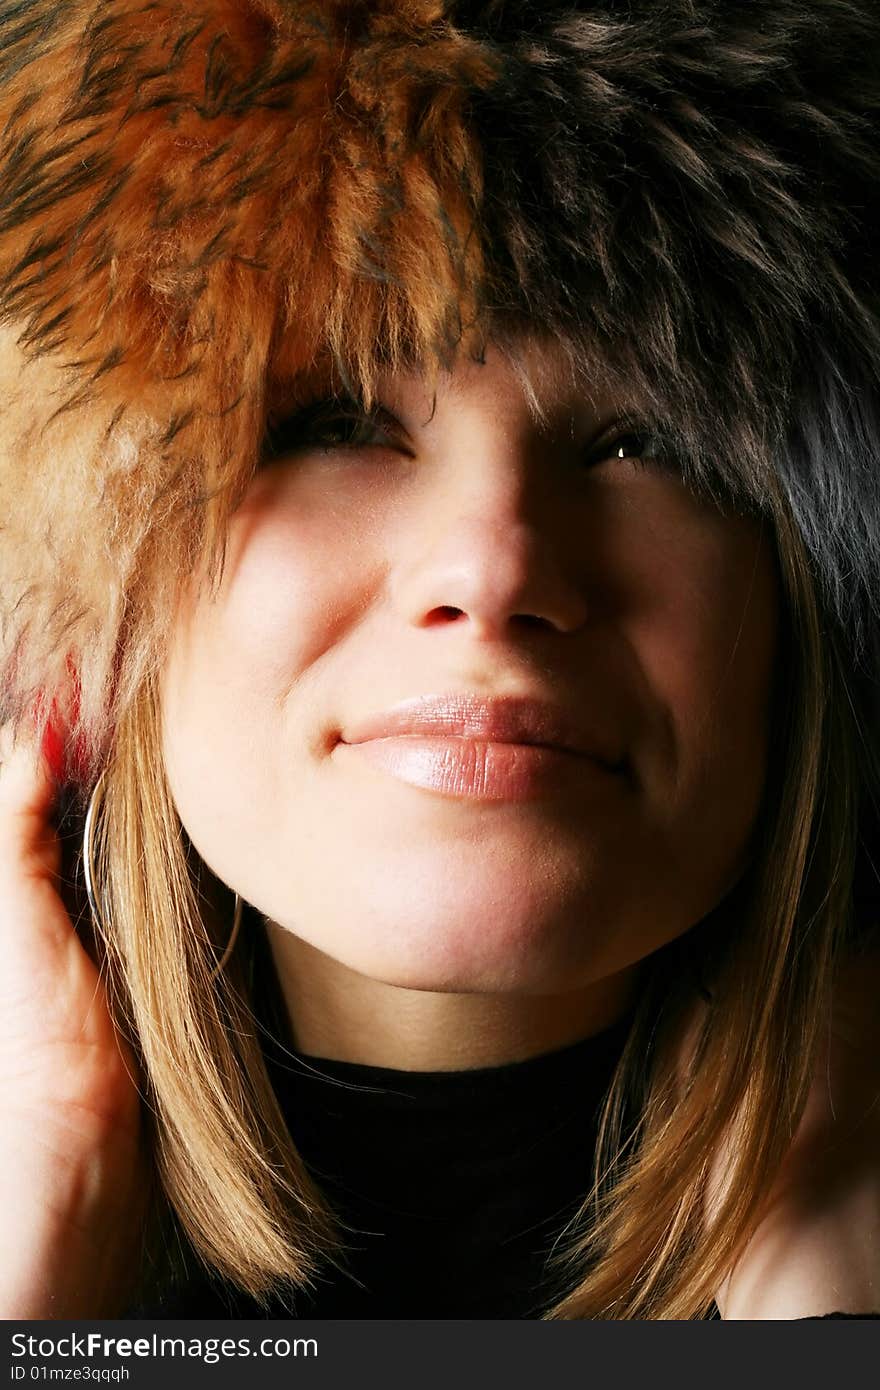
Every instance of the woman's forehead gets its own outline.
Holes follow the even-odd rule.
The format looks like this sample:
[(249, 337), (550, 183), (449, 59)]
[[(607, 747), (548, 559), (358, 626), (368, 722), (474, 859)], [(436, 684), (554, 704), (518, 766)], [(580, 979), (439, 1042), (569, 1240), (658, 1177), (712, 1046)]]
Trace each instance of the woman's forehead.
[(548, 426), (575, 419), (601, 419), (614, 410), (651, 409), (644, 393), (626, 381), (611, 360), (586, 362), (561, 340), (537, 328), (520, 326), (515, 335), (474, 345), (464, 344), (448, 359), (403, 356), (394, 365), (378, 359), (359, 374), (329, 356), (294, 374), (284, 373), (283, 355), (269, 373), (269, 409), (274, 412), (292, 409), (323, 396), (352, 397), (367, 407), (378, 402), (391, 409), (404, 406), (430, 424), (439, 407), (490, 399), (494, 396), (520, 396), (536, 424)]

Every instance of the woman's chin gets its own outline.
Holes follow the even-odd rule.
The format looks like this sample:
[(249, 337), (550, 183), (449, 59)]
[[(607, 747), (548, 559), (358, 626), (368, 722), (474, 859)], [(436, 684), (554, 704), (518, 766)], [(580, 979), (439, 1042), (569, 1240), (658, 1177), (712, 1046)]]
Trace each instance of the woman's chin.
[(600, 953), (588, 919), (581, 913), (573, 916), (570, 909), (551, 912), (545, 900), (538, 910), (528, 910), (530, 894), (517, 895), (515, 891), (487, 894), (479, 901), (452, 900), (448, 891), (427, 902), (361, 901), (357, 916), (331, 922), (290, 923), (289, 928), (297, 937), (359, 975), (399, 988), (450, 993), (548, 993), (567, 989), (590, 978)]

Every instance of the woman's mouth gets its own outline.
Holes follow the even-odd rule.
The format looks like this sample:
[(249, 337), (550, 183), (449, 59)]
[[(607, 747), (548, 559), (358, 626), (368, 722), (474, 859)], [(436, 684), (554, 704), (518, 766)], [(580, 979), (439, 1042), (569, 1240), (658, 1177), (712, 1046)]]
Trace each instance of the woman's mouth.
[(572, 750), (531, 743), (489, 741), (467, 737), (415, 734), (406, 734), (365, 740), (350, 744), (340, 741), (335, 751), (345, 750), (345, 757), (361, 758), (401, 782), (450, 797), (490, 801), (523, 801), (541, 799), (564, 787), (569, 791), (579, 780), (603, 778), (607, 783), (620, 778), (620, 771), (609, 767), (589, 755)]
[(419, 695), (355, 721), (339, 733), (338, 749), (347, 749), (345, 756), (363, 759), (399, 781), (449, 797), (487, 801), (523, 801), (547, 798), (564, 791), (569, 795), (586, 781), (621, 782), (625, 763), (610, 752), (608, 735), (601, 737), (584, 709), (573, 711), (535, 693), (491, 697), (477, 692), (456, 690)]

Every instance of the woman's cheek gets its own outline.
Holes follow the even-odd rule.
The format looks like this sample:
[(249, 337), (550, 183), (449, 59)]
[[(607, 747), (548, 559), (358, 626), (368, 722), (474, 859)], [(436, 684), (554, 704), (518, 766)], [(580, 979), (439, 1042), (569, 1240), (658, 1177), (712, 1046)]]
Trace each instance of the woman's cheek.
[(223, 642), (253, 669), (276, 669), (280, 678), (288, 683), (343, 637), (362, 609), (375, 575), (375, 539), (363, 520), (357, 525), (328, 506), (319, 513), (295, 510), (291, 505), (252, 530), (220, 598), (223, 609)]
[(635, 762), (656, 806), (675, 812), (676, 799), (711, 800), (723, 791), (732, 823), (753, 818), (766, 772), (768, 723), (778, 627), (778, 585), (773, 555), (756, 530), (743, 537), (744, 520), (707, 515), (696, 525), (678, 530), (673, 552), (662, 528), (644, 529), (632, 547), (619, 616), (623, 635), (637, 662), (642, 683), (648, 695), (645, 721), (636, 736)]

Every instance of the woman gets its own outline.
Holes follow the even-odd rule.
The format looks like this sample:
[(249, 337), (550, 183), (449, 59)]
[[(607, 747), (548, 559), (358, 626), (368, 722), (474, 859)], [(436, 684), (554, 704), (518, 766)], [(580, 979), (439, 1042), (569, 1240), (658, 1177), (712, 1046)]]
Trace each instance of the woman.
[[(3, 1068), (6, 1315), (113, 1315), (157, 1296), (159, 1310), (343, 1316), (784, 1317), (867, 1312), (877, 1306), (873, 920), (870, 822), (876, 785), (875, 622), (878, 301), (870, 237), (877, 194), (878, 22), (867, 3), (654, 6), (394, 3), (164, 5), (119, 1), (5, 13), (3, 290), (4, 450)], [(60, 738), (71, 792), (59, 816), (50, 766), (32, 748)], [(185, 1244), (214, 1272), (204, 1290), (191, 1268), (175, 1292), (167, 1261)], [(77, 898), (79, 836), (95, 942)]]

